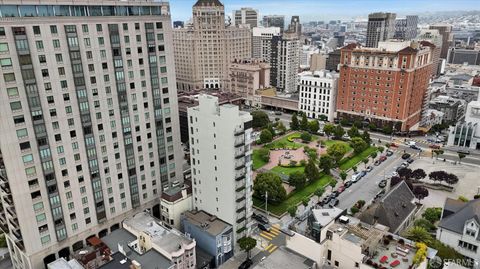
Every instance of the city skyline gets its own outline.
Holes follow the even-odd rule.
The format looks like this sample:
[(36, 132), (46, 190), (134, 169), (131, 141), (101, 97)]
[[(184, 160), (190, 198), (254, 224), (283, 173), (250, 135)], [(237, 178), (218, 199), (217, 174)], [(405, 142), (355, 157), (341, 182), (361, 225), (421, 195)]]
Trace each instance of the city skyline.
[[(286, 16), (299, 15), (302, 22), (341, 19), (356, 19), (361, 18), (366, 20), (369, 13), (382, 11), (383, 12), (394, 12), (401, 16), (413, 14), (419, 15), (429, 12), (456, 11), (463, 11), (470, 10), (475, 1), (469, 0), (442, 0), (438, 1), (422, 0), (389, 1), (377, 0), (349, 0), (343, 1), (325, 0), (317, 1), (315, 0), (283, 1), (266, 0), (261, 2), (250, 0), (223, 0), (226, 14), (231, 17), (232, 11), (244, 7), (250, 7), (259, 10), (261, 16), (266, 15), (284, 15)], [(191, 8), (197, 0), (170, 0), (172, 21), (179, 20), (185, 21), (191, 18)], [(351, 7), (345, 10), (345, 6)], [(282, 1), (281, 5), (277, 4)]]

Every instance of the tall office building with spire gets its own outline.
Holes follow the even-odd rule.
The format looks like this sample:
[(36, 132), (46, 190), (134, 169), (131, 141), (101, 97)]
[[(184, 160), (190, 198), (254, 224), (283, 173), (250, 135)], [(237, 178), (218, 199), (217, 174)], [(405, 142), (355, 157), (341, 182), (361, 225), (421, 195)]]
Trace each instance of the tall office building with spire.
[(0, 148), (2, 155), (0, 166), (0, 228), (5, 232), (14, 268), (38, 269), (59, 257), (66, 257), (85, 246), (87, 238), (95, 236), (101, 237), (120, 227), (126, 216), (147, 209), (159, 217), (159, 198), (163, 189), (183, 183), (178, 115), (173, 54), (171, 22), (168, 3), (150, 1), (63, 1), (43, 0), (24, 2), (5, 0), (0, 5), (0, 53), (2, 72), (0, 80)]

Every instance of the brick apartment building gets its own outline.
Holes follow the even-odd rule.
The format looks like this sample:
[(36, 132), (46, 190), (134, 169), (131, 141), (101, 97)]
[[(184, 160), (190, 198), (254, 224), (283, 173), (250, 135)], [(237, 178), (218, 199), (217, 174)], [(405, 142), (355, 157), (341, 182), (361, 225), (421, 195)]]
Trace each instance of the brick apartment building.
[(341, 119), (358, 120), (372, 123), (379, 127), (390, 126), (395, 131), (406, 131), (417, 125), (421, 118), (422, 105), (432, 71), (434, 45), (425, 41), (418, 42), (404, 41), (389, 41), (387, 42), (379, 42), (378, 48), (366, 48), (356, 44), (350, 44), (342, 48), (340, 62), (340, 78), (338, 84), (337, 109), (337, 118)]

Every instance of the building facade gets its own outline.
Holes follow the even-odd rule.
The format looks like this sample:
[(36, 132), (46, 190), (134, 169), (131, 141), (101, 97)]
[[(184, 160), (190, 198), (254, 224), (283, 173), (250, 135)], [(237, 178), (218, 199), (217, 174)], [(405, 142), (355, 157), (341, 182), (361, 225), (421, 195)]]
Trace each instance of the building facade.
[(303, 45), (301, 48), (300, 55), (300, 59), (299, 66), (300, 64), (300, 69), (305, 70), (309, 70), (311, 66), (312, 56), (319, 53), (319, 49), (315, 46), (311, 45)]
[(449, 124), (455, 124), (459, 121), (463, 120), (464, 115), (465, 117), (466, 102), (463, 100), (443, 95), (441, 95), (434, 98), (428, 102), (428, 108), (436, 110), (442, 112), (443, 116), (442, 123)]
[(395, 39), (406, 40), (410, 40), (414, 39), (417, 35), (418, 31), (417, 29), (418, 25), (418, 19), (419, 19), (417, 15), (407, 15), (406, 18), (396, 19), (395, 22), (395, 32), (394, 37)]
[(450, 127), (447, 145), (452, 146), (463, 147), (473, 149), (480, 149), (480, 101), (471, 101), (467, 106), (465, 117), (465, 120), (456, 124), (456, 126)]
[(276, 87), (280, 91), (287, 93), (292, 93), (296, 91), (297, 75), (299, 68), (300, 41), (297, 33), (284, 32), (281, 36), (274, 36), (272, 40), (271, 59), (270, 58), (271, 72), (271, 85)]
[(337, 117), (370, 122), (380, 126), (390, 125), (394, 131), (403, 131), (408, 130), (414, 126), (420, 121), (423, 103), (432, 70), (432, 54), (434, 45), (427, 42), (415, 42), (405, 41), (403, 42), (380, 42), (377, 49), (360, 47), (355, 44), (351, 44), (341, 49), (340, 75), (337, 99)]
[(40, 268), (59, 257), (68, 257), (70, 252), (84, 245), (85, 239), (93, 234), (103, 235), (119, 225), (127, 214), (148, 209), (159, 214), (158, 197), (174, 180), (183, 184), (177, 108), (171, 25), (168, 2), (113, 2), (107, 5), (89, 1), (64, 2), (38, 1), (31, 5), (21, 4), (17, 1), (4, 1), (0, 6), (2, 19), (0, 42), (3, 74), (0, 79), (0, 87), (7, 90), (0, 92), (0, 148), (3, 153), (2, 180), (4, 191), (0, 194), (5, 215), (1, 223), (6, 234), (14, 268)]
[(234, 10), (233, 13), (234, 25), (237, 25), (246, 24), (250, 26), (250, 28), (253, 28), (258, 26), (258, 19), (259, 21), (258, 15), (258, 11), (254, 9), (250, 8), (242, 8), (239, 10)]
[(395, 23), (396, 13), (373, 13), (369, 15), (368, 20), (366, 42), (366, 47), (377, 48), (379, 41), (385, 41), (394, 37), (395, 31)]
[(448, 51), (448, 63), (455, 64), (480, 65), (480, 49), (474, 49), (454, 48), (450, 48)]
[(226, 26), (225, 21), (224, 5), (219, 1), (198, 0), (193, 7), (193, 23), (184, 28), (178, 29), (174, 29), (173, 33), (174, 39), (174, 48), (175, 64), (177, 80), (177, 88), (181, 90), (196, 90), (205, 88), (210, 89), (220, 89), (228, 85), (228, 67), (234, 59), (238, 59), (251, 58), (252, 40), (250, 28), (244, 25), (236, 26)]
[(448, 53), (449, 48), (453, 45), (453, 39), (452, 26), (450, 25), (443, 24), (439, 24), (437, 25), (433, 25), (429, 26), (429, 29), (436, 30), (438, 30), (439, 33), (442, 37), (442, 46), (440, 56), (440, 58), (445, 59), (447, 59)]
[(310, 71), (303, 72), (298, 75), (298, 80), (299, 102), (298, 101), (299, 111), (305, 112), (308, 118), (321, 119), (325, 118), (329, 121), (333, 123), (336, 103), (337, 87), (338, 73), (325, 71), (321, 71), (309, 72)]
[(416, 39), (417, 40), (423, 41), (427, 41), (435, 45), (435, 47), (433, 50), (433, 62), (432, 71), (435, 76), (440, 75), (441, 68), (441, 63), (440, 59), (442, 48), (442, 35), (440, 35), (439, 31), (434, 29), (421, 29)]
[(217, 97), (206, 95), (199, 95), (199, 106), (188, 109), (190, 133), (190, 147), (193, 188), (193, 209), (198, 210), (203, 210), (218, 217), (233, 226), (234, 234), (234, 243), (239, 238), (249, 234), (251, 229), (252, 201), (252, 189), (253, 185), (252, 172), (251, 147), (252, 118), (249, 113), (241, 112), (237, 106), (229, 104), (219, 106)]
[(265, 15), (264, 17), (263, 15), (262, 23), (263, 27), (278, 27), (283, 33), (283, 31), (285, 27), (285, 16), (281, 15)]
[(264, 60), (270, 63), (272, 50), (272, 40), (274, 36), (279, 36), (282, 28), (276, 27), (254, 27), (252, 30), (252, 57), (255, 58)]
[(256, 59), (246, 59), (242, 60), (236, 60), (230, 65), (229, 72), (230, 86), (229, 84), (228, 91), (242, 97), (245, 99), (245, 103), (252, 107), (255, 102), (256, 91), (259, 90), (270, 88), (270, 64), (264, 61)]

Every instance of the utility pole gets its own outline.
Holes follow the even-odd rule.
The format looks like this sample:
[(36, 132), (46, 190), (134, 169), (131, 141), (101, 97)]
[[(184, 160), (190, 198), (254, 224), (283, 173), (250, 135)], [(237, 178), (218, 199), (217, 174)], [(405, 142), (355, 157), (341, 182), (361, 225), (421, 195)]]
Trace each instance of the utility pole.
[(267, 208), (268, 200), (268, 191), (266, 191), (265, 194), (265, 211), (268, 219), (268, 212)]

